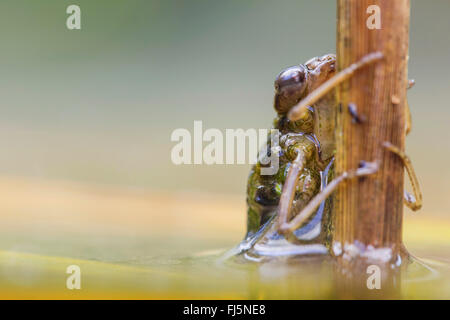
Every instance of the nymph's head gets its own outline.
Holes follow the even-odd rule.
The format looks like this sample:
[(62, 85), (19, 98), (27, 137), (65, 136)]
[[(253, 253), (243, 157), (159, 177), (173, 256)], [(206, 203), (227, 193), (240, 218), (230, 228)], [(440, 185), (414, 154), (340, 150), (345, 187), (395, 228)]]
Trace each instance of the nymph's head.
[(328, 54), (321, 57), (316, 57), (306, 62), (305, 64), (291, 67), (284, 70), (276, 77), (274, 84), (275, 88), (274, 109), (280, 114), (285, 114), (303, 98), (331, 77), (335, 72), (335, 65), (336, 59), (334, 54)]

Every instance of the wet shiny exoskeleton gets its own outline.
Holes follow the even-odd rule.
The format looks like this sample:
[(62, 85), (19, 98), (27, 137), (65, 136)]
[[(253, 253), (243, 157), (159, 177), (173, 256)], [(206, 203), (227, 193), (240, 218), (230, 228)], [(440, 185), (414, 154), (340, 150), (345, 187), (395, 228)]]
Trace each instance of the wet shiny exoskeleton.
[[(335, 88), (353, 75), (357, 70), (381, 60), (384, 56), (379, 51), (367, 55), (338, 73), (335, 70), (336, 57), (331, 54), (312, 59), (304, 64), (288, 68), (279, 74), (275, 81), (275, 92), (274, 107), (278, 114), (273, 126), (281, 133), (279, 148), (265, 147), (262, 153), (267, 152), (266, 157), (276, 151), (279, 158), (279, 170), (274, 174), (262, 176), (261, 169), (263, 165), (259, 162), (253, 167), (249, 177), (247, 193), (248, 213), (248, 227), (246, 239), (240, 245), (239, 252), (244, 252), (248, 258), (253, 259), (264, 256), (325, 254), (329, 248), (332, 204), (330, 196), (337, 186), (345, 180), (375, 174), (380, 166), (378, 160), (368, 162), (361, 159), (359, 166), (333, 177), (333, 162), (335, 150), (335, 136), (337, 104)], [(418, 182), (410, 161), (403, 151), (386, 141), (382, 146), (398, 155), (406, 167), (414, 192), (414, 197), (405, 191), (405, 204), (413, 210), (421, 209), (422, 197)], [(364, 115), (358, 115), (356, 105), (349, 105), (348, 110), (356, 125), (366, 121)], [(411, 124), (408, 119), (405, 132), (409, 132)], [(407, 114), (409, 110), (406, 103)], [(273, 141), (269, 140), (268, 145)]]
[[(305, 155), (307, 164), (305, 166), (296, 187), (296, 193), (293, 205), (296, 207), (300, 207), (306, 203), (319, 191), (321, 182), (320, 172), (321, 168), (318, 164), (317, 159), (319, 146), (317, 141), (313, 134), (313, 111), (309, 110), (308, 114), (305, 120), (300, 120), (293, 123), (286, 118), (286, 115), (279, 115), (274, 122), (274, 128), (280, 130), (279, 169), (277, 173), (273, 175), (261, 175), (261, 170), (262, 164), (258, 162), (251, 170), (247, 187), (248, 223), (247, 237), (252, 235), (275, 214), (280, 198), (283, 186), (296, 154), (295, 150), (301, 150)], [(270, 139), (267, 144), (270, 146)], [(266, 149), (270, 151), (270, 147)]]
[[(279, 159), (279, 171), (273, 175), (261, 175), (262, 164), (258, 162), (252, 169), (249, 177), (247, 190), (248, 220), (247, 239), (254, 237), (276, 214), (283, 188), (290, 171), (299, 170), (291, 205), (290, 215), (293, 216), (297, 213), (320, 191), (332, 171), (328, 170), (325, 178), (322, 173), (333, 158), (334, 146), (334, 125), (335, 100), (334, 93), (330, 94), (308, 109), (299, 120), (293, 121), (289, 120), (287, 116), (288, 111), (306, 95), (334, 74), (335, 70), (335, 56), (331, 54), (312, 59), (303, 65), (287, 68), (278, 75), (275, 81), (275, 90), (274, 107), (277, 112), (277, 116), (274, 121), (274, 129), (279, 130), (280, 134), (278, 153)], [(314, 239), (323, 242), (327, 222)], [(295, 159), (300, 155), (302, 159), (302, 165), (300, 169), (292, 167)], [(325, 215), (322, 208), (318, 222), (319, 224)], [(270, 151), (270, 138), (267, 143), (269, 147), (264, 149)], [(315, 220), (313, 215), (310, 220)]]

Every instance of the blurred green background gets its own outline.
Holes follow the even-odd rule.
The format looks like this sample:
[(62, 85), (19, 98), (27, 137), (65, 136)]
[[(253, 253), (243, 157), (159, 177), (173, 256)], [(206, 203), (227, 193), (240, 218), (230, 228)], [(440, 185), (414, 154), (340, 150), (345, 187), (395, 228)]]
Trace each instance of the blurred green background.
[[(203, 120), (204, 128), (269, 128), (274, 116), (272, 105), (274, 76), (285, 67), (303, 62), (312, 57), (335, 51), (336, 1), (262, 1), (227, 1), (71, 0), (2, 0), (0, 4), (1, 59), (0, 158), (0, 175), (7, 177), (28, 177), (55, 180), (66, 180), (160, 190), (202, 191), (238, 194), (244, 199), (249, 165), (175, 166), (170, 159), (170, 133), (177, 128), (193, 129), (193, 120)], [(410, 78), (415, 78), (417, 84), (408, 94), (413, 116), (413, 131), (407, 139), (407, 148), (421, 181), (424, 194), (424, 212), (431, 215), (444, 215), (450, 212), (450, 171), (447, 166), (450, 153), (449, 125), (450, 113), (449, 60), (450, 0), (412, 0), (410, 56)], [(70, 31), (66, 27), (66, 6), (78, 3), (82, 12), (82, 29)]]

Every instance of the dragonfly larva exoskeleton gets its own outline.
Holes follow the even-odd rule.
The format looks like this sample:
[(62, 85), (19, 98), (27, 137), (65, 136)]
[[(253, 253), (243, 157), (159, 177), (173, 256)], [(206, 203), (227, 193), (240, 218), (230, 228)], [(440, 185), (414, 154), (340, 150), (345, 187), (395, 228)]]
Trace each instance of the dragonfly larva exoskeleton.
[[(336, 74), (335, 68), (336, 58), (331, 54), (311, 59), (303, 65), (288, 68), (279, 74), (275, 81), (275, 92), (274, 107), (278, 114), (273, 126), (280, 131), (279, 166), (278, 172), (269, 176), (261, 176), (261, 163), (257, 163), (252, 169), (249, 179), (247, 192), (248, 214), (248, 229), (246, 238), (240, 248), (248, 257), (273, 256), (297, 254), (324, 254), (328, 252), (330, 236), (332, 203), (329, 197), (342, 181), (376, 173), (379, 167), (379, 161), (368, 162), (361, 159), (359, 167), (333, 177), (333, 161), (335, 146), (336, 115), (338, 103), (336, 99), (335, 88), (354, 74), (357, 70), (381, 60), (383, 56), (379, 51), (367, 55)], [(417, 179), (409, 159), (401, 150), (389, 142), (384, 142), (383, 147), (396, 154), (402, 159), (412, 183), (415, 196), (405, 193), (405, 204), (413, 210), (418, 210), (421, 206), (422, 198)], [(366, 121), (364, 115), (358, 115), (356, 105), (350, 105), (348, 110), (356, 125)], [(411, 129), (411, 123), (407, 120), (406, 133)], [(271, 150), (267, 147), (263, 150)]]
[[(307, 95), (335, 74), (335, 56), (330, 54), (320, 57), (314, 58), (302, 65), (287, 68), (278, 75), (275, 81), (275, 88), (274, 107), (277, 112), (277, 116), (274, 122), (274, 128), (280, 131), (279, 170), (273, 175), (261, 175), (261, 168), (262, 164), (258, 162), (252, 169), (249, 177), (247, 190), (248, 218), (248, 226), (246, 239), (255, 254), (265, 255), (260, 249), (264, 244), (286, 242), (300, 244), (316, 244), (322, 247), (318, 249), (324, 251), (328, 232), (330, 203), (324, 203), (318, 209), (315, 215), (311, 215), (302, 227), (297, 230), (286, 240), (277, 230), (278, 223), (275, 217), (279, 212), (280, 200), (283, 196), (288, 197), (287, 219), (291, 218), (304, 208), (309, 202), (326, 184), (332, 173), (329, 165), (332, 161), (334, 149), (334, 133), (335, 119), (334, 114), (336, 110), (334, 93), (329, 94), (313, 105), (296, 121), (289, 120), (287, 116), (288, 111)], [(291, 190), (290, 195), (283, 195), (287, 189)], [(296, 177), (287, 182), (288, 177), (292, 175)], [(269, 146), (263, 150), (270, 150)]]

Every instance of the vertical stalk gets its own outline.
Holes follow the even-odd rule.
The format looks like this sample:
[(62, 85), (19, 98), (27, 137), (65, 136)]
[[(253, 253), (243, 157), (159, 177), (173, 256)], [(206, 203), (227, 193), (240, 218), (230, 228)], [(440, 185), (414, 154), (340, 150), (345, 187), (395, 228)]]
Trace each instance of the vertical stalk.
[[(338, 91), (340, 110), (337, 117), (336, 176), (346, 171), (357, 168), (361, 161), (379, 161), (380, 169), (375, 175), (347, 181), (337, 190), (334, 219), (334, 252), (342, 263), (347, 265), (356, 260), (362, 261), (364, 257), (374, 261), (392, 263), (397, 260), (402, 248), (402, 229), (404, 170), (401, 160), (381, 146), (386, 140), (403, 150), (405, 142), (405, 111), (407, 83), (407, 70), (410, 4), (410, 0), (338, 0), (337, 43), (337, 52), (338, 70), (342, 70), (371, 52), (382, 52), (384, 56), (383, 60), (357, 72), (350, 80), (341, 85)], [(377, 11), (367, 12), (369, 7), (375, 5), (379, 7), (381, 29), (369, 29), (367, 21)], [(347, 106), (352, 103), (356, 106), (357, 112), (365, 121), (358, 123), (353, 120)]]

